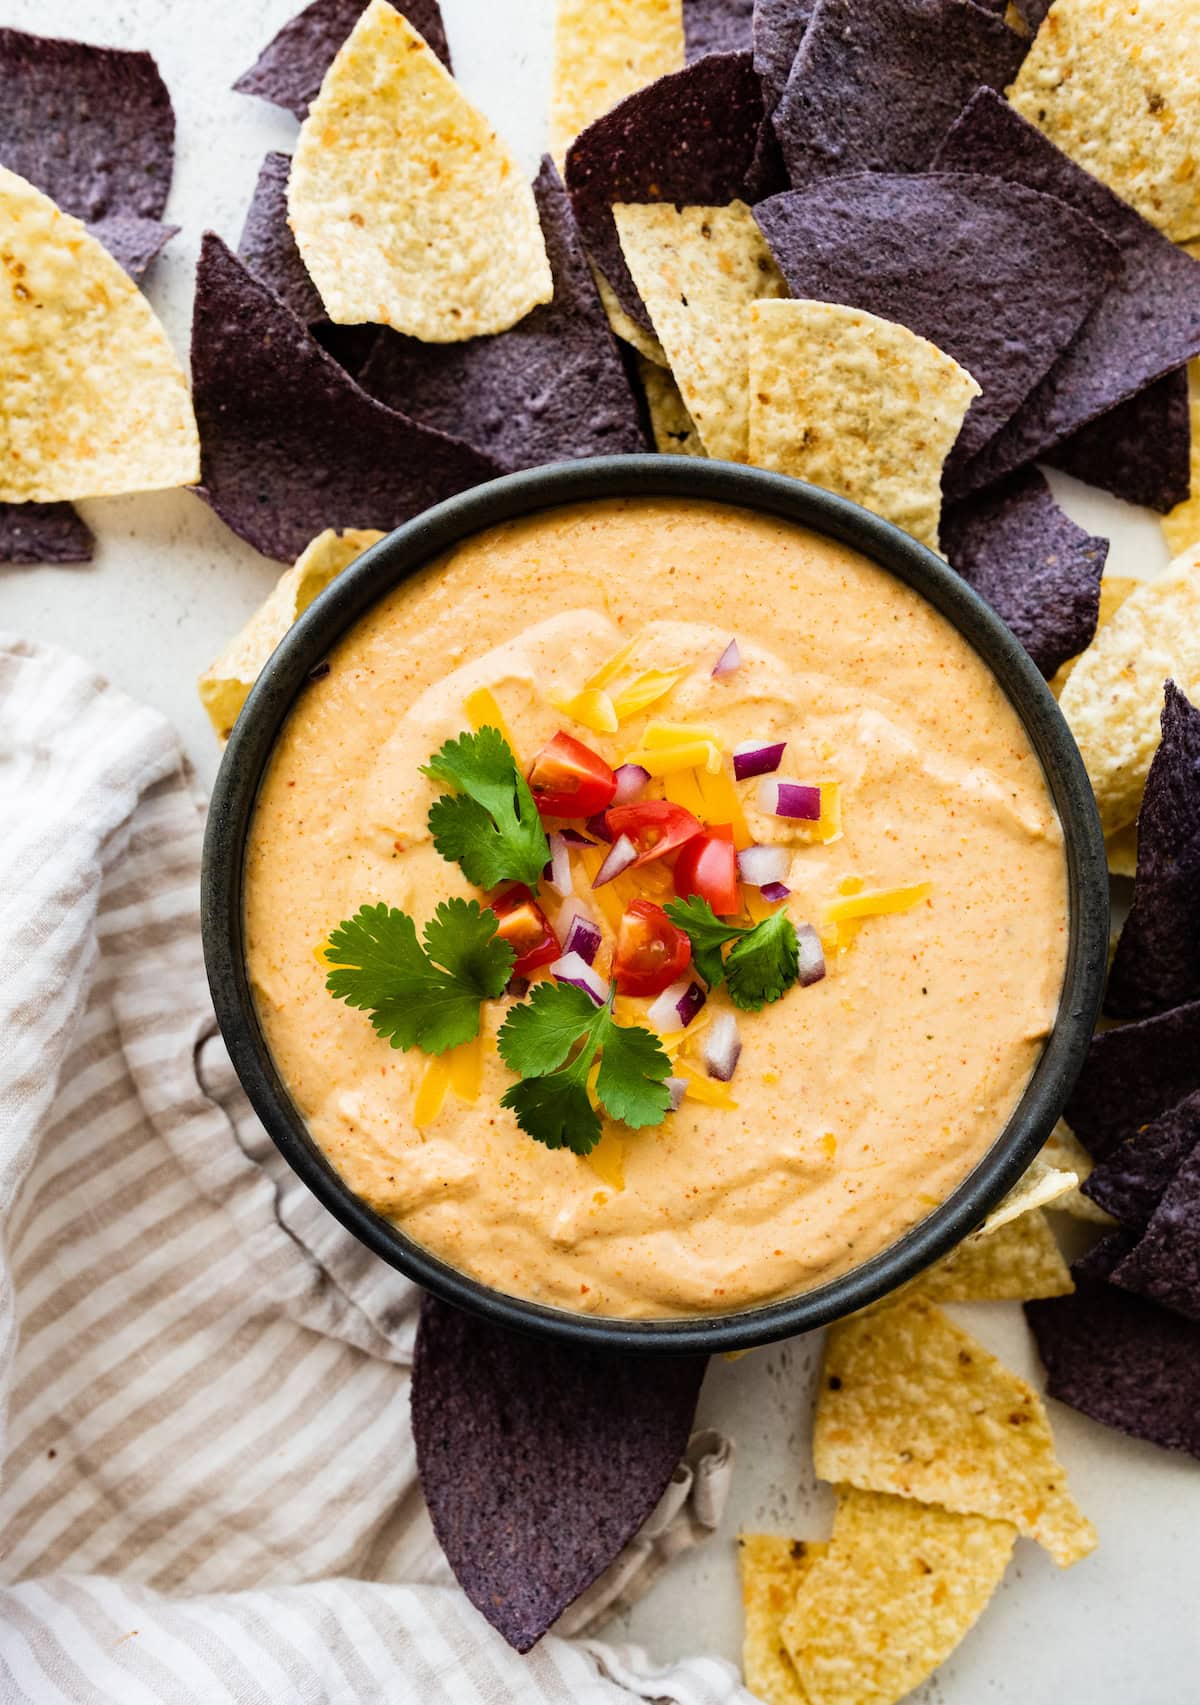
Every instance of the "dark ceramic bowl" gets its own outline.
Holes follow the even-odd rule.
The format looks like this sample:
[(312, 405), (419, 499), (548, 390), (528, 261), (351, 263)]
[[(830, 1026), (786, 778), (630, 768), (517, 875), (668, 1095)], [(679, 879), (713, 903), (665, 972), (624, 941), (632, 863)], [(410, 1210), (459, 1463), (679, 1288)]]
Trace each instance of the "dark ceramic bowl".
[[(431, 1291), (510, 1328), (570, 1341), (631, 1350), (701, 1352), (746, 1348), (815, 1328), (860, 1308), (915, 1276), (972, 1231), (1021, 1174), (1051, 1131), (1081, 1067), (1101, 1000), (1108, 940), (1108, 890), (1105, 848), (1093, 797), (1080, 756), (1051, 694), (1025, 651), (985, 603), (935, 555), (883, 520), (851, 503), (795, 480), (736, 465), (659, 455), (613, 457), (514, 474), (455, 497), (398, 530), (365, 553), (316, 600), (279, 646), (254, 687), (227, 747), (213, 794), (205, 841), (202, 889), (204, 949), (217, 1017), (241, 1082), (280, 1152), (325, 1206), (372, 1251)], [(499, 523), (561, 504), (627, 495), (708, 499), (784, 518), (853, 547), (920, 593), (966, 637), (1002, 685), (1040, 758), (1064, 829), (1070, 898), (1070, 930), (1064, 987), (1057, 1022), (1019, 1104), (985, 1157), (947, 1200), (889, 1248), (831, 1282), (781, 1301), (718, 1316), (636, 1321), (590, 1316), (538, 1305), (490, 1288), (443, 1262), (361, 1201), (325, 1159), (280, 1080), (259, 1025), (243, 958), (243, 861), (248, 828), (274, 742), (310, 672), (368, 608), (406, 577), (460, 540)]]

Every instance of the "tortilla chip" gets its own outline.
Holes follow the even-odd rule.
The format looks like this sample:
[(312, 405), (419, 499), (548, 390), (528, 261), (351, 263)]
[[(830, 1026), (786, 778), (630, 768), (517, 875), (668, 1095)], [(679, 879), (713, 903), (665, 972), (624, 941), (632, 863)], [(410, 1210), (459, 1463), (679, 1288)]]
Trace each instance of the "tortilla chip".
[(1100, 602), (1101, 579), (1110, 544), (1078, 527), (1057, 504), (1043, 476), (1034, 468), (1021, 470), (999, 487), (944, 509), (941, 527), (941, 543), (951, 565), (1000, 615), (1047, 677), (1086, 648), (1096, 632)]
[(7, 306), (0, 323), (0, 502), (51, 501), (174, 487), (194, 483), (199, 473), (198, 440), (184, 374), (155, 315), (127, 275), (77, 220), (61, 212), (45, 195), (11, 172), (0, 167), (0, 224)]
[(916, 1292), (928, 1302), (964, 1302), (998, 1300), (1022, 1300), (1066, 1294), (1073, 1288), (1070, 1274), (1048, 1221), (1038, 1208), (1024, 1213), (989, 1233), (975, 1232), (913, 1282)]
[(979, 1229), (983, 1234), (991, 1234), (1038, 1208), (1049, 1206), (1078, 1186), (1079, 1178), (1073, 1170), (1062, 1170), (1053, 1164), (1043, 1149), (1001, 1201), (988, 1215)]
[(413, 1366), (411, 1405), (418, 1469), (432, 1524), (456, 1578), (476, 1607), (520, 1653), (529, 1650), (559, 1615), (614, 1560), (656, 1507), (686, 1449), (707, 1358), (611, 1353), (515, 1335), (427, 1295), (423, 1300)]
[[(311, 4), (282, 27), (263, 51), (254, 65), (232, 85), (237, 92), (255, 96), (285, 108), (303, 121), (332, 61), (363, 13), (365, 0), (314, 0)], [(447, 68), (453, 69), (438, 0), (406, 0), (398, 9)]]
[(646, 311), (628, 273), (611, 210), (614, 203), (673, 202), (682, 205), (723, 205), (742, 197), (763, 113), (761, 92), (750, 54), (711, 54), (629, 96), (583, 131), (568, 150), (565, 178), (584, 243), (626, 314), (638, 324), (649, 327)]
[(258, 675), (292, 625), (337, 575), (371, 545), (385, 536), (375, 530), (349, 530), (340, 534), (329, 528), (312, 541), (292, 567), (280, 577), (268, 598), (198, 680), (199, 695), (220, 741), (227, 740)]
[(299, 321), (210, 233), (205, 236), (198, 271), (192, 335), (192, 367), (203, 448), (203, 497), (236, 533), (267, 555), (291, 563), (321, 528), (366, 525), (387, 532), (453, 493), (497, 476), (501, 465), (465, 443), (415, 423), (371, 399), (314, 340)]
[(1200, 58), (1200, 10), (1189, 0), (1056, 0), (1008, 94), (1012, 105), (1082, 167), (1101, 180), (1168, 236), (1181, 241), (1200, 235), (1200, 83), (1195, 70)]
[(956, 1647), (985, 1608), (1006, 1569), (1017, 1535), (1013, 1524), (847, 1487), (839, 1488), (833, 1538), (801, 1582), (794, 1609), (783, 1621), (783, 1637), (808, 1705), (895, 1705), (932, 1673)]
[(1083, 1186), (1085, 1195), (1127, 1229), (1139, 1235), (1145, 1231), (1175, 1176), (1200, 1144), (1200, 1093), (1190, 1094), (1149, 1122), (1132, 1130), (1104, 1159), (1095, 1165)]
[(642, 328), (623, 309), (611, 286), (598, 269), (593, 266), (593, 278), (611, 329), (615, 336), (631, 346), (642, 358), (667, 370), (668, 363), (661, 345), (651, 332)]
[(690, 62), (709, 53), (750, 51), (752, 45), (752, 17), (755, 10), (754, 0), (683, 0), (683, 24), (686, 60)]
[(1200, 1089), (1200, 1000), (1147, 1019), (1098, 1032), (1091, 1041), (1086, 1062), (1064, 1111), (1064, 1119), (1098, 1161), (1105, 1161), (1124, 1140)]
[(90, 561), (94, 553), (94, 535), (70, 504), (15, 504), (1, 503), (0, 508), (0, 563), (19, 565), (76, 563)]
[(1132, 880), (1136, 874), (1137, 844), (1136, 824), (1132, 824), (1106, 838), (1106, 853), (1109, 872), (1111, 876)]
[(979, 385), (951, 357), (905, 328), (859, 310), (815, 301), (764, 301), (749, 307), (750, 377), (750, 462), (760, 467), (792, 475), (856, 501), (900, 527), (935, 551), (938, 547), (942, 467)]
[(300, 255), (287, 220), (287, 185), (292, 157), (274, 151), (264, 157), (236, 251), (245, 266), (306, 325), (312, 326), (326, 319), (324, 306)]
[(1002, 427), (1075, 336), (1115, 274), (1118, 260), (1114, 247), (1092, 223), (1057, 200), (1019, 185), (972, 173), (906, 175), (870, 173), (828, 179), (801, 191), (790, 191), (758, 205), (754, 213), (795, 297), (839, 302), (900, 322), (956, 359), (982, 385), (952, 452), (951, 469), (968, 461)]
[(506, 329), (552, 295), (553, 286), (534, 199), (512, 155), (411, 25), (385, 0), (372, 0), (335, 59), (300, 131), (288, 185), (289, 215), (300, 253), (334, 324), (379, 323), (431, 342), (453, 342)]
[(666, 369), (639, 358), (639, 373), (649, 414), (656, 449), (661, 453), (678, 454), (701, 457), (706, 454), (698, 433), (671, 373)]
[(1003, 89), (1017, 72), (1027, 45), (999, 19), (968, 0), (817, 0), (773, 118), (791, 183), (799, 189), (828, 176), (867, 171), (920, 172), (927, 168), (949, 126), (981, 85)]
[(748, 452), (748, 361), (746, 308), (754, 300), (786, 296), (787, 289), (748, 207), (736, 200), (726, 207), (677, 207), (670, 203), (619, 204), (612, 209), (627, 265), (666, 354), (679, 391), (709, 458), (744, 461)]
[(180, 227), (155, 220), (127, 214), (115, 214), (88, 224), (87, 229), (113, 257), (134, 282), (139, 282)]
[(978, 91), (939, 149), (934, 164), (936, 170), (989, 173), (1057, 197), (1094, 222), (1121, 251), (1122, 269), (1069, 349), (1005, 427), (956, 478), (952, 496), (979, 489), (1062, 444), (1081, 429), (1200, 354), (1200, 267), (1103, 185), (1082, 170), (989, 88)]
[(1166, 1307), (1194, 1321), (1200, 1321), (1200, 1148), (1193, 1147), (1167, 1186), (1138, 1244), (1114, 1266), (1110, 1282)]
[[(1142, 582), (1137, 578), (1112, 574), (1105, 574), (1100, 583), (1099, 607), (1096, 627), (1097, 632), (1109, 622), (1124, 601)], [(1057, 699), (1078, 660), (1077, 656), (1062, 664), (1049, 683), (1051, 691)], [(1110, 867), (1113, 850), (1110, 842)], [(1121, 850), (1117, 849), (1116, 856), (1123, 856)], [(1131, 868), (1127, 874), (1134, 874)]]
[(1137, 584), (1074, 667), (1058, 702), (1081, 752), (1095, 794), (1104, 831), (1108, 835), (1135, 821), (1153, 757), (1160, 740), (1160, 710), (1165, 681), (1170, 678), (1191, 699), (1200, 694), (1200, 548), (1196, 547), (1155, 579)]
[(781, 1636), (781, 1623), (793, 1607), (801, 1584), (816, 1560), (828, 1549), (826, 1542), (796, 1540), (760, 1533), (739, 1536), (739, 1560), (744, 1611), (743, 1670), (746, 1687), (766, 1705), (809, 1705)]
[(1190, 468), (1190, 495), (1168, 514), (1162, 524), (1168, 547), (1172, 557), (1180, 555), (1200, 542), (1200, 362), (1192, 362), (1188, 370)]
[(1056, 1458), (1048, 1420), (1038, 1394), (937, 1309), (914, 1297), (884, 1311), (839, 1322), (829, 1332), (815, 1422), (814, 1463), (820, 1478), (942, 1505), (946, 1509), (1012, 1522), (1020, 1532), (1042, 1543), (1060, 1566), (1069, 1566), (1095, 1547), (1095, 1532), (1069, 1497), (1064, 1469)]
[(681, 0), (558, 0), (556, 19), (550, 117), (551, 152), (560, 164), (574, 138), (628, 95), (685, 65), (684, 25)]
[(761, 80), (767, 114), (773, 113), (783, 93), (793, 64), (817, 0), (756, 0), (753, 13), (752, 41), (755, 68)]
[(1161, 378), (1134, 397), (1103, 414), (1046, 454), (1047, 463), (1130, 503), (1148, 507), (1165, 515), (1188, 497), (1191, 484), (1191, 436), (1186, 368), (1181, 367)]
[(1083, 1192), (1094, 1169), (1091, 1156), (1061, 1119), (1055, 1126), (1041, 1152), (1041, 1158), (1059, 1172), (1074, 1172), (1080, 1181), (1076, 1187), (1055, 1199), (1050, 1205), (1055, 1212), (1105, 1226), (1113, 1225), (1112, 1216)]

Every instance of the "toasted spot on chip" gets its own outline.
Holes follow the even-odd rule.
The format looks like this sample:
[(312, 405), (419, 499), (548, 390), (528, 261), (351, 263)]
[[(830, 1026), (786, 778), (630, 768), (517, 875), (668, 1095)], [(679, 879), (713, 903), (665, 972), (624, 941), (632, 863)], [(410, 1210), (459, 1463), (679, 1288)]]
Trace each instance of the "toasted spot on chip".
[(1105, 832), (1110, 834), (1135, 820), (1160, 734), (1160, 711), (1164, 684), (1169, 677), (1191, 699), (1200, 694), (1200, 547), (1195, 547), (1154, 580), (1141, 582), (1126, 598), (1075, 665), (1058, 702), (1078, 745), (1091, 781)]
[[(284, 25), (263, 50), (255, 64), (232, 85), (237, 92), (259, 97), (285, 108), (303, 121), (331, 63), (361, 16), (365, 0), (312, 0), (311, 4)], [(451, 60), (438, 0), (405, 0), (399, 9), (449, 71)]]
[(938, 548), (942, 468), (979, 386), (951, 357), (901, 326), (861, 311), (821, 301), (760, 301), (749, 306), (750, 388), (749, 459), (754, 465), (802, 479), (860, 503), (906, 531), (933, 550)]
[(663, 75), (682, 69), (685, 58), (682, 0), (558, 0), (551, 92), (550, 123), (551, 152), (560, 164), (575, 136), (628, 95)]
[(293, 566), (282, 575), (264, 603), (198, 680), (199, 695), (219, 738), (226, 741), (259, 673), (293, 623), (344, 568), (384, 535), (375, 530), (348, 530), (341, 534), (329, 528), (312, 541)]
[(647, 405), (656, 449), (661, 453), (704, 457), (706, 453), (697, 430), (672, 375), (666, 368), (639, 356), (638, 370)]
[(301, 128), (288, 185), (289, 212), (297, 244), (331, 321), (339, 324), (380, 323), (429, 342), (450, 342), (504, 330), (552, 295), (551, 274), (533, 196), (513, 156), (410, 24), (384, 0), (372, 0), (333, 62)]
[(23, 565), (51, 563), (64, 564), (91, 561), (94, 551), (94, 534), (70, 504), (4, 504), (0, 506), (0, 563)]
[(0, 501), (50, 501), (174, 487), (194, 483), (199, 475), (199, 444), (185, 377), (158, 319), (126, 273), (77, 220), (61, 212), (47, 197), (13, 173), (0, 169)]
[(1016, 1183), (989, 1214), (980, 1229), (985, 1233), (993, 1233), (1035, 1209), (1050, 1205), (1078, 1186), (1079, 1178), (1073, 1171), (1058, 1169), (1047, 1157), (1043, 1148)]
[(1188, 368), (1189, 423), (1190, 437), (1190, 495), (1176, 506), (1163, 520), (1163, 531), (1172, 557), (1180, 555), (1200, 542), (1200, 362), (1191, 362)]
[(1020, 1532), (1042, 1543), (1061, 1567), (1085, 1557), (1096, 1544), (1094, 1529), (1072, 1501), (1043, 1406), (1036, 1392), (937, 1309), (914, 1297), (886, 1310), (840, 1322), (830, 1330), (820, 1384), (814, 1435), (814, 1463), (819, 1477), (1013, 1523)]
[(743, 1670), (746, 1687), (767, 1705), (810, 1705), (784, 1644), (781, 1631), (782, 1621), (792, 1610), (801, 1585), (812, 1565), (827, 1549), (827, 1543), (792, 1539), (763, 1533), (744, 1533), (739, 1538), (739, 1557), (744, 1613)]
[(748, 356), (746, 307), (754, 300), (786, 296), (788, 290), (748, 206), (736, 200), (726, 207), (677, 206), (667, 203), (617, 204), (612, 211), (627, 265), (670, 364), (671, 371), (708, 457), (744, 461), (748, 452)]
[(1144, 217), (1172, 238), (1186, 241), (1200, 233), (1200, 84), (1195, 71), (1200, 55), (1200, 13), (1190, 0), (1056, 0), (1009, 92), (1011, 104), (1077, 162), (1137, 208)]
[(897, 1705), (953, 1651), (985, 1608), (1004, 1573), (1017, 1537), (1012, 1523), (959, 1513), (880, 1493), (839, 1486), (832, 1540), (801, 1579), (794, 1607), (783, 1623), (783, 1638), (808, 1705)]

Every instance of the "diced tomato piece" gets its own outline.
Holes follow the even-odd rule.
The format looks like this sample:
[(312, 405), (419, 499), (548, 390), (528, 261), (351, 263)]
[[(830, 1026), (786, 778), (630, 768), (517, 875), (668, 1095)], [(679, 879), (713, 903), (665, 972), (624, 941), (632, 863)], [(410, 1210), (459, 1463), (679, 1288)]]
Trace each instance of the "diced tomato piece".
[(528, 779), (539, 813), (544, 816), (568, 818), (586, 818), (604, 810), (612, 801), (616, 788), (614, 772), (600, 756), (561, 729), (536, 755), (529, 770)]
[(695, 895), (708, 902), (717, 916), (727, 916), (739, 911), (741, 906), (736, 852), (731, 825), (714, 825), (692, 839), (682, 848), (674, 868), (675, 893), (682, 899)]
[(619, 994), (635, 997), (652, 997), (661, 993), (683, 975), (691, 960), (691, 944), (686, 934), (674, 926), (661, 907), (650, 901), (636, 900), (627, 907), (620, 921), (613, 960), (613, 974)]
[(488, 903), (498, 919), (497, 934), (511, 945), (517, 957), (513, 967), (513, 975), (524, 977), (561, 956), (561, 947), (546, 917), (527, 886), (519, 883), (509, 888)]
[(691, 812), (666, 800), (646, 800), (612, 808), (605, 813), (605, 822), (614, 840), (621, 835), (627, 836), (637, 848), (638, 857), (629, 868), (634, 869), (675, 852), (702, 831), (702, 825)]

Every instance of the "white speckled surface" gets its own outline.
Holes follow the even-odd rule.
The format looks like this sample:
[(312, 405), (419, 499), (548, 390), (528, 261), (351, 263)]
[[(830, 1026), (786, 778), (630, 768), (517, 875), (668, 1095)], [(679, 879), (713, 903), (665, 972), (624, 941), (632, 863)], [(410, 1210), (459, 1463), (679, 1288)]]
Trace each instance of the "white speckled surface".
[[(1100, 1551), (1066, 1575), (1025, 1540), (991, 1609), (951, 1661), (913, 1699), (927, 1705), (1191, 1705), (1200, 1695), (1200, 1464), (1120, 1438), (1055, 1405), (1053, 1419), (1074, 1491), (1101, 1531)], [(95, 564), (80, 568), (0, 569), (0, 627), (78, 649), (133, 694), (160, 707), (175, 721), (204, 781), (215, 772), (217, 752), (192, 687), (197, 672), (265, 594), (279, 570), (233, 538), (196, 498), (182, 493), (83, 504), (101, 544)], [(154, 51), (172, 93), (179, 121), (178, 162), (168, 216), (185, 227), (153, 274), (149, 292), (179, 350), (186, 351), (193, 267), (202, 230), (210, 226), (235, 243), (262, 153), (291, 147), (296, 127), (286, 113), (231, 93), (229, 84), (297, 5), (284, 0), (0, 0), (0, 24)], [(738, 1470), (724, 1534), (674, 1568), (615, 1633), (645, 1643), (661, 1657), (705, 1647), (736, 1657), (741, 1635), (732, 1538), (742, 1525), (817, 1537), (826, 1529), (828, 1494), (813, 1482), (808, 1444), (811, 1377), (819, 1349), (816, 1340), (800, 1340), (712, 1366), (702, 1400), (701, 1419), (729, 1430), (739, 1442)], [(443, 0), (458, 74), (533, 170), (543, 147), (553, 0)], [(1112, 567), (1124, 573), (1155, 573), (1166, 559), (1156, 520), (1056, 478), (1055, 485), (1078, 520), (1113, 538)], [(953, 1312), (1018, 1370), (1032, 1374), (1036, 1364), (1018, 1307), (982, 1305)]]

